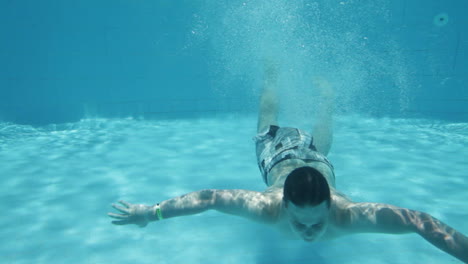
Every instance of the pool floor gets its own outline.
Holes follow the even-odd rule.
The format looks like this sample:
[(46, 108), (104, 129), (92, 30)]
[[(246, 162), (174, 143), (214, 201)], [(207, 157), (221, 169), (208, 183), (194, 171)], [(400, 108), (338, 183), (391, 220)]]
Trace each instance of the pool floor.
[[(114, 226), (106, 213), (112, 210), (110, 204), (120, 199), (135, 203), (152, 204), (189, 192), (207, 188), (265, 190), (256, 164), (253, 138), (257, 122), (254, 116), (222, 115), (211, 118), (169, 120), (121, 119), (88, 119), (75, 123), (36, 128), (0, 122), (0, 173), (2, 180), (0, 187), (0, 208), (3, 214), (0, 220), (0, 263), (7, 263), (288, 263), (460, 263), (458, 260), (434, 247), (416, 234), (402, 235), (362, 234), (344, 237), (336, 240), (312, 244), (287, 240), (272, 228), (237, 217), (211, 211), (198, 215), (170, 219), (150, 224), (144, 228), (133, 226)], [(354, 116), (341, 116), (336, 118), (334, 142), (329, 158), (335, 166), (337, 188), (355, 201), (388, 203), (429, 213), (463, 233), (468, 235), (468, 184), (466, 171), (468, 171), (468, 124), (445, 123), (431, 120), (379, 119)], [(312, 126), (306, 122), (282, 124), (306, 129)]]

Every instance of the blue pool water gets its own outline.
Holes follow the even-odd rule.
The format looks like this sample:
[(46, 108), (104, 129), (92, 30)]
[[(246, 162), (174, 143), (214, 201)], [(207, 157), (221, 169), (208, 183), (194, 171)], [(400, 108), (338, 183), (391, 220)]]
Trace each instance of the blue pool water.
[[(153, 204), (178, 195), (205, 188), (265, 190), (256, 163), (252, 138), (255, 134), (256, 117), (252, 115), (220, 115), (210, 118), (166, 120), (122, 119), (85, 119), (75, 123), (37, 127), (7, 123), (0, 123), (0, 152), (2, 183), (0, 187), (0, 205), (3, 215), (0, 219), (0, 263), (269, 263), (459, 263), (456, 259), (442, 252), (415, 234), (401, 235), (362, 234), (314, 244), (287, 240), (273, 229), (244, 219), (211, 211), (204, 214), (171, 219), (151, 224), (144, 228), (133, 226), (113, 226), (106, 214), (111, 209), (110, 204), (120, 199), (138, 203)], [(336, 121), (335, 141), (329, 156), (336, 168), (337, 188), (355, 201), (383, 202), (427, 212), (466, 234), (468, 229), (467, 187), (468, 123), (436, 122), (429, 120), (381, 119), (353, 116), (339, 116)], [(289, 120), (281, 123), (289, 126), (310, 127), (310, 122)]]
[(193, 191), (209, 188), (264, 191), (265, 187), (257, 167), (253, 141), (256, 131), (258, 104), (267, 63), (277, 64), (280, 105), (280, 125), (307, 129), (312, 127), (320, 104), (317, 90), (312, 81), (318, 77), (329, 81), (335, 92), (336, 109), (334, 143), (329, 157), (335, 168), (337, 188), (356, 202), (380, 202), (426, 212), (468, 235), (468, 180), (468, 63), (467, 4), (466, 0), (436, 1), (377, 0), (274, 0), (42, 1), (8, 1), (0, 1), (0, 35), (5, 37), (0, 43), (0, 177), (0, 263), (207, 263), (325, 263), (461, 263), (457, 259), (439, 250), (415, 234), (401, 235), (361, 234), (313, 244), (287, 240), (273, 229), (244, 219), (212, 211), (150, 224), (146, 227), (112, 225), (107, 213), (113, 210), (111, 204), (121, 199), (136, 203), (152, 204)]

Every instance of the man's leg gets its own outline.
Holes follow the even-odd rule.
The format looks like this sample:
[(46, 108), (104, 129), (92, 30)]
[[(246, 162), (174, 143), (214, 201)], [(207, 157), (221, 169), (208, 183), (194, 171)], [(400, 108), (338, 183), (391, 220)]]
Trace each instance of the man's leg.
[(319, 90), (321, 99), (319, 106), (318, 115), (317, 119), (313, 128), (313, 132), (314, 144), (319, 152), (325, 155), (328, 155), (332, 144), (333, 132), (333, 120), (334, 96), (334, 92), (330, 84), (323, 78), (318, 77), (313, 80), (314, 87)]
[(275, 89), (277, 88), (277, 69), (275, 65), (271, 63), (266, 63), (265, 68), (265, 74), (262, 95), (261, 94), (260, 105), (258, 122), (257, 131), (258, 133), (266, 131), (270, 125), (278, 125), (277, 119), (278, 113), (278, 100)]

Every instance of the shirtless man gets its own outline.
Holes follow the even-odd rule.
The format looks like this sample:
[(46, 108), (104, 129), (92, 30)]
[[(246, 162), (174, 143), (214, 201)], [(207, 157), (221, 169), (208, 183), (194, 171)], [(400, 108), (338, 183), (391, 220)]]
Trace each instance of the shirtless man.
[(275, 66), (266, 67), (263, 93), (261, 97), (258, 125), (258, 134), (255, 139), (258, 164), (264, 181), (268, 187), (264, 192), (244, 190), (224, 190), (208, 189), (190, 193), (164, 201), (158, 204), (150, 206), (119, 201), (121, 205), (111, 205), (121, 213), (107, 213), (111, 218), (118, 219), (111, 222), (117, 225), (135, 224), (144, 227), (148, 222), (157, 221), (174, 217), (196, 214), (213, 209), (221, 212), (240, 216), (272, 225), (290, 237), (302, 239), (308, 242), (332, 239), (348, 234), (373, 232), (377, 233), (400, 234), (415, 232), (434, 245), (464, 262), (468, 264), (468, 238), (459, 232), (426, 213), (398, 207), (392, 205), (375, 203), (357, 203), (353, 202), (335, 190), (335, 177), (333, 167), (326, 157), (331, 147), (332, 135), (332, 117), (333, 95), (329, 84), (325, 80), (315, 80), (315, 86), (321, 90), (323, 98), (318, 120), (313, 137), (307, 133), (295, 128), (279, 127), (277, 123), (278, 104), (274, 89), (277, 77)]

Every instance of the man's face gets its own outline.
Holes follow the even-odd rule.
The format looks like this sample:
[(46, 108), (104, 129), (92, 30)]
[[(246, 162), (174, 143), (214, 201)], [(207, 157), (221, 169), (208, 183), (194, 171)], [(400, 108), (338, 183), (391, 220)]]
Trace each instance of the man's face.
[(294, 233), (295, 233), (304, 240), (308, 242), (312, 242), (317, 240), (325, 233), (328, 223), (328, 216), (329, 210), (325, 201), (320, 204), (316, 206), (312, 206), (298, 207), (288, 201), (286, 209), (289, 219), (290, 226)]

